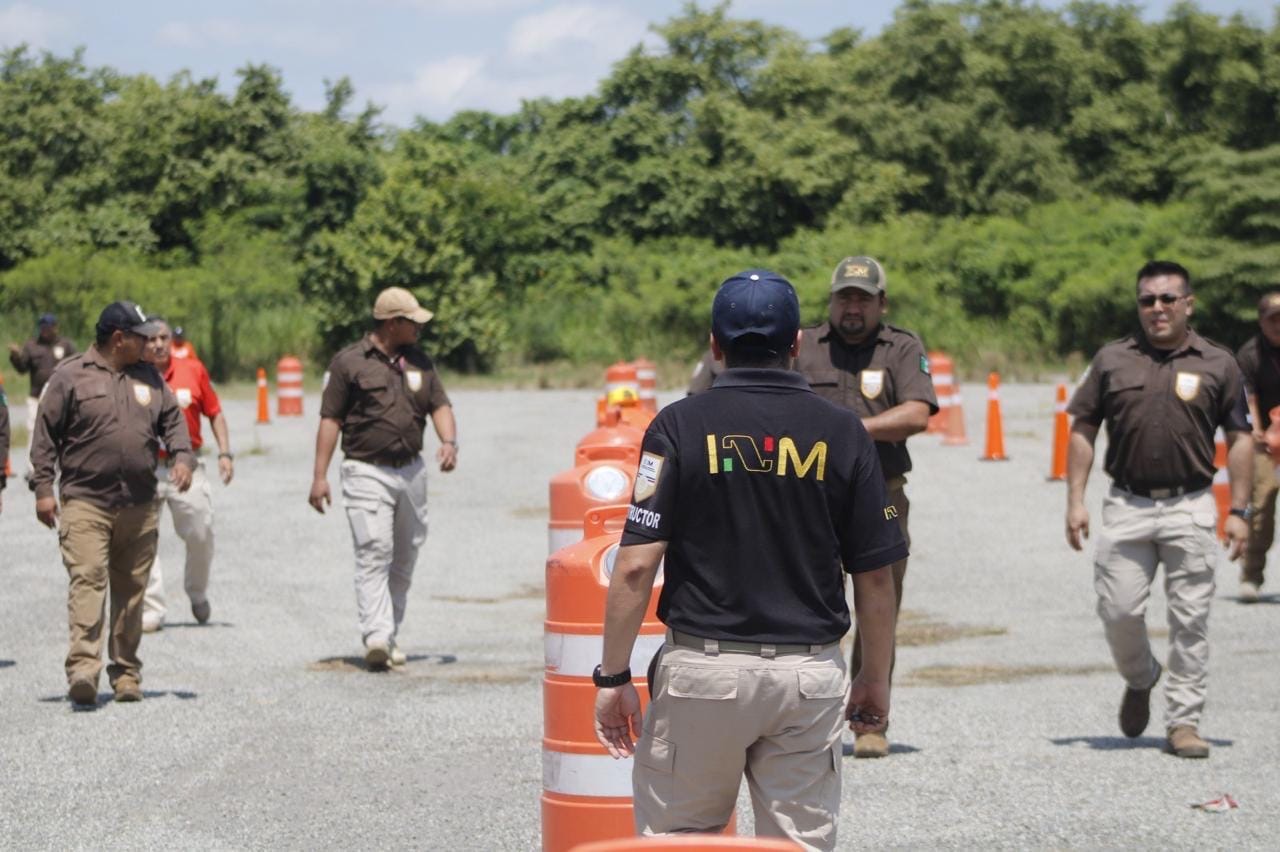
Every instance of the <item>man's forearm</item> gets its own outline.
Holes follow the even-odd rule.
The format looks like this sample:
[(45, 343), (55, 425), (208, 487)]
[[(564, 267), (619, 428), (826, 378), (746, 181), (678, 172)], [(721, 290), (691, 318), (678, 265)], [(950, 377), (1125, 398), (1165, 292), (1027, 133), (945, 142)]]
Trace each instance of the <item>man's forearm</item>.
[(211, 428), (220, 453), (225, 454), (231, 453), (231, 448), (229, 438), (229, 431), (226, 419), (223, 413), (220, 412), (211, 419)]
[(1096, 427), (1090, 427), (1085, 424), (1077, 424), (1070, 434), (1068, 449), (1067, 467), (1068, 489), (1068, 505), (1083, 503), (1086, 484), (1093, 464), (1094, 456), (1094, 441), (1096, 437)]
[(862, 672), (864, 679), (888, 681), (890, 674), (894, 650), (896, 615), (896, 599), (891, 566), (887, 565), (875, 570), (852, 574), (856, 619), (862, 646)]
[(658, 568), (666, 549), (666, 542), (655, 542), (619, 548), (607, 596), (601, 669), (604, 674), (615, 674), (629, 667), (633, 647), (649, 603)]
[(315, 458), (313, 470), (313, 476), (318, 479), (326, 477), (328, 468), (337, 444), (340, 431), (340, 423), (336, 420), (328, 418), (322, 418), (317, 432)]
[(1227, 464), (1231, 496), (1231, 507), (1242, 508), (1250, 503), (1252, 492), (1252, 480), (1254, 468), (1254, 453), (1252, 436), (1245, 432), (1232, 432), (1227, 435), (1229, 443)]
[(893, 407), (882, 413), (863, 419), (862, 423), (873, 440), (890, 443), (903, 441), (912, 435), (922, 432), (927, 428), (930, 408), (924, 401), (910, 400)]
[(456, 443), (457, 435), (456, 422), (452, 407), (447, 405), (433, 410), (431, 414), (433, 426), (439, 439), (443, 443)]

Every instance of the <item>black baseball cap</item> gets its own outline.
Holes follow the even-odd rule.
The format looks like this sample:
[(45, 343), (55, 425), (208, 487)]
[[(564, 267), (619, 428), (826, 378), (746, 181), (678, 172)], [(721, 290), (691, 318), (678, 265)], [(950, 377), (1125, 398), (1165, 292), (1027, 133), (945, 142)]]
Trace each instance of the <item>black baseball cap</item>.
[(758, 350), (779, 354), (787, 352), (794, 343), (800, 320), (798, 299), (791, 283), (776, 273), (763, 269), (750, 269), (731, 277), (722, 283), (713, 301), (712, 314), (712, 332), (720, 347), (729, 347), (737, 343)]
[(54, 325), (57, 323), (57, 319), (55, 315), (51, 313), (43, 313), (38, 319), (38, 325), (43, 327), (44, 326)]
[(97, 322), (98, 333), (108, 333), (114, 330), (120, 330), (149, 337), (158, 333), (160, 329), (160, 322), (147, 317), (137, 304), (130, 301), (117, 301), (107, 306), (101, 313)]

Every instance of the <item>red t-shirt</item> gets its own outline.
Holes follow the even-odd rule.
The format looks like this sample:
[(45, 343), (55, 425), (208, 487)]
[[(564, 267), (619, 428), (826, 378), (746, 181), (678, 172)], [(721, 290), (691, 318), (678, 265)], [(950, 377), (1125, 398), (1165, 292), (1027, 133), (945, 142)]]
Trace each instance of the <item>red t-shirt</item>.
[(164, 374), (165, 381), (173, 391), (186, 418), (193, 450), (199, 450), (203, 442), (201, 431), (201, 414), (211, 419), (221, 412), (220, 401), (211, 384), (207, 370), (201, 361), (194, 357), (180, 359), (171, 357), (169, 368)]
[(172, 359), (192, 359), (197, 357), (194, 348), (190, 342), (179, 344), (176, 343), (172, 344), (170, 354)]

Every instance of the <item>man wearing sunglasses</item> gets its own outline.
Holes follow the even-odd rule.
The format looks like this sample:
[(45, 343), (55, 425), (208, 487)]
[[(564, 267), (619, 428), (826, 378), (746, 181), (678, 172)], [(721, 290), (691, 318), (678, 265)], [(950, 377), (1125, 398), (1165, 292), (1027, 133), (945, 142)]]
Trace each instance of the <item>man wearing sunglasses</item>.
[(1146, 604), (1159, 564), (1164, 567), (1169, 629), (1169, 649), (1165, 686), (1167, 750), (1183, 758), (1207, 758), (1210, 746), (1198, 733), (1205, 699), (1208, 655), (1207, 622), (1220, 546), (1216, 539), (1216, 504), (1212, 492), (1216, 429), (1226, 432), (1232, 509), (1224, 524), (1230, 560), (1241, 556), (1249, 531), (1253, 444), (1247, 419), (1242, 374), (1231, 352), (1197, 335), (1189, 326), (1195, 302), (1188, 270), (1171, 261), (1150, 261), (1137, 275), (1138, 332), (1100, 348), (1068, 407), (1074, 419), (1068, 454), (1067, 541), (1077, 551), (1090, 533), (1090, 518), (1083, 499), (1098, 430), (1105, 421), (1109, 438), (1104, 468), (1114, 482), (1104, 498), (1094, 566), (1097, 607), (1115, 663), (1126, 683), (1119, 714), (1120, 729), (1128, 737), (1140, 737), (1149, 722), (1149, 696), (1164, 671), (1152, 653), (1145, 621)]
[(425, 420), (430, 417), (440, 444), (435, 456), (441, 472), (453, 471), (457, 461), (456, 425), (450, 402), (430, 358), (416, 346), (421, 327), (434, 316), (406, 289), (391, 287), (378, 294), (373, 311), (374, 329), (360, 341), (338, 352), (325, 375), (309, 504), (322, 514), (332, 501), (326, 472), (340, 435), (344, 456), (340, 470), (343, 499), (354, 543), (358, 618), (369, 670), (379, 671), (408, 661), (396, 643), (418, 554), (427, 534), (427, 470), (422, 455)]
[[(133, 302), (119, 301), (103, 309), (96, 326), (96, 343), (84, 354), (67, 359), (54, 370), (40, 397), (31, 454), (37, 518), (46, 526), (59, 529), (59, 545), (69, 579), (70, 648), (65, 664), (71, 702), (84, 708), (96, 705), (104, 630), (110, 633), (108, 674), (117, 702), (141, 701), (141, 662), (137, 655), (142, 633), (143, 598), (157, 545), (159, 508), (155, 473), (160, 445), (165, 447), (170, 457), (169, 481), (178, 492), (189, 488), (195, 463), (187, 427), (176, 398), (153, 365), (141, 361), (148, 340), (158, 329)], [(104, 603), (110, 590), (110, 623), (104, 626)], [(53, 493), (58, 476), (61, 508)]]

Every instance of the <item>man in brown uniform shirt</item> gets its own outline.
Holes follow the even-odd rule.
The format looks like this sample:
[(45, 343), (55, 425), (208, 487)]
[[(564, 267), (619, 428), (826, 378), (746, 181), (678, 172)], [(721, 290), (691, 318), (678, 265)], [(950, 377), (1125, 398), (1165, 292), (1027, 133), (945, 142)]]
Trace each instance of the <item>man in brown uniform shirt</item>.
[(2, 379), (0, 379), (0, 511), (3, 507), (2, 495), (7, 483), (6, 465), (8, 461), (10, 442), (10, 423), (7, 399)]
[(355, 546), (357, 610), (367, 663), (374, 671), (405, 663), (406, 657), (396, 646), (396, 637), (403, 618), (418, 551), (427, 535), (427, 474), (422, 455), (425, 421), (429, 415), (441, 444), (435, 456), (442, 472), (454, 470), (457, 457), (456, 427), (451, 405), (430, 358), (415, 346), (421, 328), (432, 316), (406, 289), (390, 288), (379, 294), (374, 307), (375, 329), (362, 340), (340, 351), (333, 359), (325, 376), (310, 503), (320, 513), (332, 501), (326, 473), (340, 434), (344, 458), (340, 468), (343, 499)]
[[(78, 352), (75, 345), (70, 339), (60, 336), (56, 316), (46, 313), (39, 317), (36, 337), (29, 340), (20, 347), (15, 344), (9, 344), (9, 358), (17, 372), (30, 374), (30, 388), (26, 410), (26, 423), (29, 436), (34, 433), (37, 403), (44, 386), (57, 364)], [(28, 461), (28, 478), (30, 475), (30, 461)]]
[[(71, 647), (65, 664), (71, 701), (80, 706), (95, 705), (101, 662), (104, 599), (110, 586), (110, 664), (108, 673), (117, 701), (141, 700), (138, 649), (142, 633), (142, 601), (157, 543), (156, 464), (161, 443), (174, 461), (169, 478), (180, 491), (189, 487), (194, 461), (185, 422), (176, 399), (153, 366), (140, 361), (154, 326), (132, 302), (116, 302), (104, 309), (97, 323), (95, 344), (86, 354), (66, 361), (51, 375), (41, 398), (31, 451), (37, 518), (49, 528), (59, 527), (60, 551), (70, 579), (68, 607)], [(53, 484), (60, 471), (61, 521)]]
[(1254, 511), (1240, 578), (1239, 601), (1246, 603), (1258, 602), (1263, 582), (1266, 556), (1274, 540), (1277, 494), (1280, 489), (1275, 472), (1276, 461), (1269, 451), (1264, 435), (1271, 424), (1271, 411), (1280, 404), (1280, 291), (1264, 295), (1259, 303), (1259, 320), (1260, 333), (1244, 344), (1237, 353), (1237, 360), (1242, 370), (1250, 412), (1255, 451), (1252, 496)]
[[(939, 409), (923, 345), (915, 334), (882, 322), (887, 309), (885, 271), (874, 258), (861, 256), (844, 258), (834, 270), (831, 283), (828, 321), (804, 331), (794, 369), (803, 374), (814, 391), (820, 396), (857, 414), (876, 444), (889, 500), (909, 547), (908, 518), (909, 503), (904, 488), (912, 463), (905, 444), (907, 437), (925, 430), (929, 417)], [(854, 753), (859, 757), (883, 757), (889, 753), (889, 742), (883, 732), (858, 733)], [(907, 559), (892, 564), (896, 603), (900, 609)], [(851, 669), (856, 672), (861, 666), (861, 640), (855, 628)]]
[(1225, 522), (1231, 560), (1239, 557), (1248, 534), (1248, 505), (1253, 452), (1239, 367), (1229, 351), (1200, 337), (1187, 325), (1195, 304), (1188, 271), (1176, 263), (1152, 260), (1137, 275), (1137, 300), (1141, 332), (1103, 346), (1096, 354), (1068, 409), (1074, 419), (1068, 453), (1068, 503), (1065, 534), (1072, 549), (1080, 550), (1089, 532), (1089, 515), (1083, 501), (1099, 425), (1107, 424), (1108, 445), (1104, 468), (1114, 482), (1104, 500), (1095, 563), (1097, 607), (1114, 660), (1127, 685), (1118, 715), (1125, 736), (1139, 737), (1149, 722), (1149, 695), (1163, 671), (1152, 653), (1145, 620), (1146, 605), (1159, 563), (1164, 565), (1169, 627), (1168, 677), (1165, 684), (1167, 748), (1180, 757), (1207, 758), (1210, 748), (1197, 732), (1206, 692), (1208, 650), (1207, 625), (1217, 559), (1216, 504), (1213, 493), (1215, 430), (1220, 427), (1227, 433), (1232, 510)]

